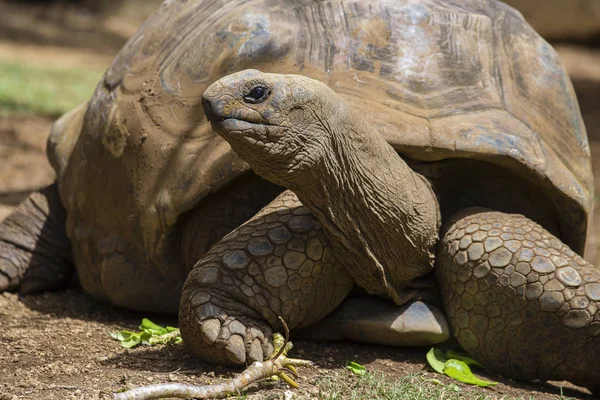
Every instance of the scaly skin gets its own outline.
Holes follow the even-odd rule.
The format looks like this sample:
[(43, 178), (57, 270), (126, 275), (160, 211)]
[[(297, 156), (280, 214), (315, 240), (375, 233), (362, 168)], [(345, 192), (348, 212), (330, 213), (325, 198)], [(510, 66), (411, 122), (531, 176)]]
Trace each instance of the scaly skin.
[(56, 183), (32, 194), (0, 224), (0, 292), (17, 290), (21, 293), (31, 293), (60, 287), (70, 281), (73, 270), (70, 254), (70, 244), (65, 233), (65, 211), (61, 204)]
[(334, 256), (332, 248), (323, 231), (307, 208), (303, 206), (292, 192), (286, 191), (251, 219), (228, 235), (211, 249), (201, 261), (196, 264), (188, 277), (183, 290), (179, 317), (182, 336), (190, 349), (201, 358), (215, 363), (235, 365), (259, 361), (272, 352), (271, 327), (279, 327), (278, 316), (282, 316), (290, 329), (306, 326), (316, 322), (328, 314), (347, 296), (354, 283)]
[(439, 247), (439, 262), (436, 271), (447, 315), (453, 332), (461, 345), (476, 359), (493, 368), (518, 379), (567, 380), (588, 387), (597, 393), (600, 387), (600, 271), (589, 264), (541, 226), (522, 216), (493, 212), (475, 212), (451, 224)]

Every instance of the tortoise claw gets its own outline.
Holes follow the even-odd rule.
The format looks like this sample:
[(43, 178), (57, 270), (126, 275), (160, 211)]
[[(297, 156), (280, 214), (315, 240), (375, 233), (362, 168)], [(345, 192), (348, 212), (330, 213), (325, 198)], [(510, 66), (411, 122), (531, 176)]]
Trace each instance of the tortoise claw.
[(230, 336), (224, 349), (225, 350), (225, 354), (230, 361), (235, 364), (242, 364), (246, 362), (246, 351), (244, 341), (241, 336), (235, 334)]
[(264, 360), (264, 355), (261, 342), (258, 338), (257, 338), (252, 341), (252, 342), (249, 347), (247, 354), (247, 361), (250, 363), (257, 361), (261, 361)]
[(214, 319), (205, 320), (202, 324), (200, 330), (200, 334), (203, 341), (209, 344), (213, 344), (217, 340), (219, 333), (221, 329), (221, 324), (218, 319), (214, 318)]

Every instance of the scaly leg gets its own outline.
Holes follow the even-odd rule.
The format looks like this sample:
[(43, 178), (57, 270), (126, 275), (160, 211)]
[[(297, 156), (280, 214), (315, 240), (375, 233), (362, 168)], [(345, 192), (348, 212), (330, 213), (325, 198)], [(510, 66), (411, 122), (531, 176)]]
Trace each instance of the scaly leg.
[(439, 249), (439, 261), (436, 270), (446, 313), (453, 332), (464, 349), (477, 359), (488, 366), (516, 379), (566, 380), (590, 388), (596, 395), (600, 394), (600, 272), (542, 227), (523, 216), (477, 210), (468, 210), (448, 224), (445, 235)]
[(285, 191), (254, 217), (221, 240), (194, 267), (188, 277), (183, 290), (179, 316), (181, 332), (185, 342), (193, 352), (204, 360), (220, 364), (241, 364), (261, 360), (272, 353), (272, 328), (279, 328), (278, 316), (282, 316), (291, 330), (316, 322), (332, 311), (348, 294), (353, 284), (349, 276), (333, 255), (332, 249), (322, 229), (311, 214), (291, 191)]
[(56, 183), (38, 192), (34, 192), (14, 211), (4, 220), (0, 224), (0, 292), (7, 291), (18, 291), (22, 293), (29, 293), (57, 288), (70, 281), (73, 271), (70, 244), (65, 231), (65, 211), (60, 201)]

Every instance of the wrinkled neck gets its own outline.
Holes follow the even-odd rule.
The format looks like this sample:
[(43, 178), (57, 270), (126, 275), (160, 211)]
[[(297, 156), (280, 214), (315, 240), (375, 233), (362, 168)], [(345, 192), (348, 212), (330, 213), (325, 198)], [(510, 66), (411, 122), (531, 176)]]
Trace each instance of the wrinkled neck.
[(401, 289), (407, 284), (431, 271), (433, 264), (433, 248), (437, 240), (440, 218), (437, 200), (428, 182), (408, 166), (382, 137), (370, 127), (360, 121), (348, 121), (332, 134), (332, 145), (319, 166), (311, 171), (313, 175), (308, 184), (293, 188), (302, 202), (311, 209), (337, 246), (344, 262), (353, 265), (348, 268), (356, 282), (371, 293), (383, 295), (399, 302)]

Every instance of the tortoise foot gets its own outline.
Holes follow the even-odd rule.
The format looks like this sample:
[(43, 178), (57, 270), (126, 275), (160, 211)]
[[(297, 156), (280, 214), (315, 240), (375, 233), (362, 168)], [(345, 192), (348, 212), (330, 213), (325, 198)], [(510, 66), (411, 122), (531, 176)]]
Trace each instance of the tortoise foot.
[(70, 245), (65, 232), (65, 212), (60, 202), (57, 188), (56, 183), (38, 192), (33, 193), (12, 213), (0, 223), (0, 293), (6, 291), (18, 291), (22, 293), (30, 293), (57, 288), (71, 281), (73, 270), (71, 260)]
[(180, 330), (186, 344), (197, 356), (206, 361), (223, 365), (234, 365), (249, 364), (255, 361), (262, 361), (273, 352), (272, 331), (268, 323), (258, 316), (252, 317), (256, 313), (245, 306), (224, 298), (222, 293), (213, 292), (209, 290), (184, 288), (182, 299), (182, 307), (180, 311)]
[(589, 388), (597, 394), (600, 367), (600, 271), (589, 264), (541, 226), (522, 216), (493, 212), (474, 211), (469, 215), (451, 223), (441, 243), (437, 273), (445, 309), (453, 332), (463, 348), (482, 363), (505, 374), (519, 379), (566, 380)]
[(294, 337), (316, 340), (341, 340), (348, 339), (360, 342), (394, 346), (417, 347), (436, 345), (447, 340), (450, 335), (450, 330), (445, 317), (439, 308), (421, 301), (415, 301), (399, 306), (390, 301), (374, 296), (360, 296), (348, 298), (330, 315), (315, 325), (294, 332)]

